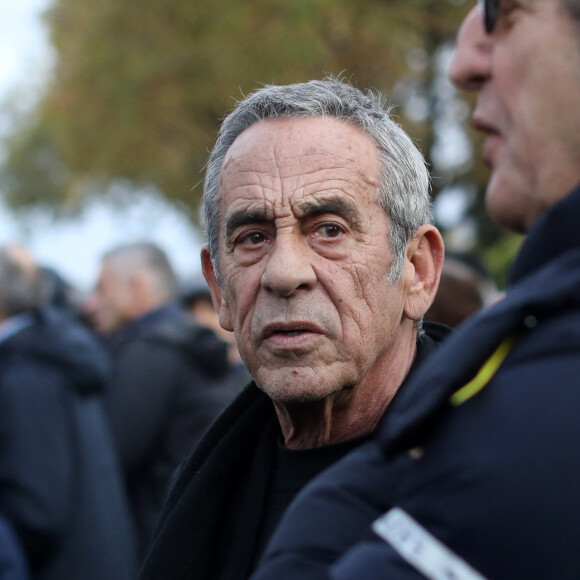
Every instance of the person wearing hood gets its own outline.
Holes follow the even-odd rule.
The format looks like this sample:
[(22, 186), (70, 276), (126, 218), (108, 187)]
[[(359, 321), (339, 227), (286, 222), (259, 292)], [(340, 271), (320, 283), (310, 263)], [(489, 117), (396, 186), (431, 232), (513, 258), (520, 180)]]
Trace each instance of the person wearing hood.
[(60, 309), (45, 306), (41, 271), (26, 249), (16, 246), (0, 247), (0, 514), (13, 529), (24, 551), (32, 578), (46, 580), (74, 579), (83, 580), (130, 579), (136, 567), (134, 535), (114, 447), (102, 406), (101, 396), (108, 370), (106, 354), (91, 334)]
[(228, 345), (211, 330), (192, 321), (177, 302), (176, 278), (166, 254), (156, 245), (145, 241), (114, 247), (103, 256), (97, 287), (84, 303), (85, 311), (98, 333), (103, 336), (112, 360), (112, 376), (105, 397), (105, 404), (119, 453), (137, 532), (140, 554), (144, 551), (154, 530), (171, 477), (178, 466), (194, 448), (204, 432), (239, 389), (238, 374), (228, 362)]

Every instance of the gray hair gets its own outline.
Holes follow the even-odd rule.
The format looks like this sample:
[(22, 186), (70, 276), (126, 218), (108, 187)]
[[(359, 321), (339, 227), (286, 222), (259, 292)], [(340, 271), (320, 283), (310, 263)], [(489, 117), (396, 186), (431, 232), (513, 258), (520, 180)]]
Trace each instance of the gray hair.
[(273, 119), (331, 117), (362, 129), (376, 144), (380, 158), (380, 182), (378, 194), (381, 206), (390, 219), (390, 248), (392, 263), (389, 279), (392, 283), (400, 277), (404, 263), (406, 244), (418, 227), (430, 221), (431, 203), (429, 193), (430, 181), (424, 158), (404, 131), (390, 116), (390, 108), (385, 108), (382, 97), (371, 91), (364, 93), (343, 80), (330, 78), (285, 86), (265, 86), (241, 101), (222, 123), (216, 143), (208, 161), (203, 194), (203, 216), (211, 256), (217, 279), (221, 283), (218, 255), (219, 241), (220, 206), (219, 201), (221, 171), (227, 152), (235, 140), (245, 129), (262, 120)]
[(160, 299), (166, 300), (175, 296), (177, 288), (177, 282), (176, 277), (168, 258), (164, 251), (155, 244), (148, 242), (139, 242), (116, 246), (103, 255), (102, 262), (108, 261), (114, 267), (118, 275), (128, 277), (137, 272), (142, 272), (146, 274), (151, 283), (151, 288)]
[(37, 309), (43, 305), (45, 297), (43, 277), (40, 269), (24, 249), (16, 246), (5, 246), (0, 248), (0, 309), (4, 317), (10, 317)]

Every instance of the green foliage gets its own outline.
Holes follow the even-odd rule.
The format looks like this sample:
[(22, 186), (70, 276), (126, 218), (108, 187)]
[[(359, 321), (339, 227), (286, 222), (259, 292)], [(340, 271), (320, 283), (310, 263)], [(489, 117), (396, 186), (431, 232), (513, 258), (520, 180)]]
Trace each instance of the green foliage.
[(45, 122), (35, 117), (29, 120), (25, 126), (20, 127), (20, 131), (9, 138), (7, 144), (10, 152), (9, 163), (4, 166), (0, 174), (4, 185), (6, 203), (16, 209), (37, 205), (53, 208), (63, 201), (63, 193), (70, 183), (70, 173), (62, 161), (59, 151), (51, 137)]
[[(406, 61), (410, 50), (418, 48), (431, 55), (441, 43), (452, 38), (468, 6), (456, 0), (285, 0), (212, 0), (206, 3), (181, 0), (58, 0), (48, 15), (52, 41), (59, 57), (55, 74), (33, 119), (10, 142), (4, 188), (15, 205), (76, 199), (87, 180), (104, 188), (109, 181), (119, 178), (156, 186), (169, 199), (188, 207), (194, 215), (201, 188), (191, 189), (200, 181), (208, 149), (212, 146), (220, 118), (234, 106), (234, 99), (266, 83), (284, 84), (323, 77), (325, 73), (344, 74), (362, 87), (374, 87), (390, 95), (397, 81), (407, 77), (428, 88), (433, 79), (430, 69), (412, 70)], [(415, 124), (401, 116), (400, 121), (419, 142), (428, 157), (433, 140), (432, 118)]]

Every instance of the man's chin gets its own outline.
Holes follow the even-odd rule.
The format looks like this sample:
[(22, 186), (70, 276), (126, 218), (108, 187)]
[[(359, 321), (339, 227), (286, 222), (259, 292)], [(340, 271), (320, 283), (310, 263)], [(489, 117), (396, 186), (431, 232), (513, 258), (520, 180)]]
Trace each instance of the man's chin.
[(344, 389), (345, 385), (356, 384), (356, 374), (348, 364), (345, 365), (336, 360), (334, 363), (315, 366), (286, 366), (275, 368), (263, 366), (257, 368), (255, 373), (251, 373), (259, 389), (268, 395), (275, 403), (283, 405), (301, 405), (321, 401), (334, 394)]
[(336, 391), (317, 392), (313, 391), (287, 392), (274, 391), (270, 390), (268, 391), (264, 390), (264, 391), (274, 403), (289, 408), (303, 407), (318, 403), (324, 400)]
[(322, 401), (342, 388), (338, 385), (328, 382), (321, 383), (320, 380), (297, 380), (296, 377), (290, 376), (286, 378), (282, 377), (277, 377), (273, 380), (255, 380), (259, 389), (269, 396), (274, 403), (285, 406), (297, 406), (306, 405)]
[(517, 233), (525, 233), (526, 228), (524, 222), (526, 197), (518, 187), (519, 183), (514, 179), (510, 179), (504, 175), (501, 170), (496, 170), (492, 172), (487, 188), (485, 200), (486, 210), (493, 220), (501, 226)]

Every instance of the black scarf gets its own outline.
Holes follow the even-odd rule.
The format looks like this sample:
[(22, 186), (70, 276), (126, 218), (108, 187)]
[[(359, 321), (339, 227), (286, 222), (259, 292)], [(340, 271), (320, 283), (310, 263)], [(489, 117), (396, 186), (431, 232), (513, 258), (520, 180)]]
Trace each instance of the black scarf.
[(164, 508), (160, 526), (142, 570), (141, 579), (162, 580), (225, 579), (244, 578), (249, 575), (255, 540), (261, 518), (261, 511), (275, 454), (276, 441), (281, 432), (271, 400), (252, 383), (221, 416), (185, 465), (180, 474)]

